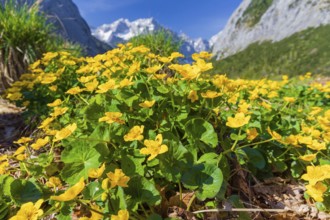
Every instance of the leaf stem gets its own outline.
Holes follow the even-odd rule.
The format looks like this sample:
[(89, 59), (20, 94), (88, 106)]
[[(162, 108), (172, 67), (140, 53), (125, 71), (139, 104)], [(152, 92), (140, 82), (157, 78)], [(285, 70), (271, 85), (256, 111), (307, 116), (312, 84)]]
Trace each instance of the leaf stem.
[(195, 192), (189, 201), (188, 205), (187, 206), (187, 211), (190, 211), (191, 206), (193, 202), (196, 197), (196, 196)]

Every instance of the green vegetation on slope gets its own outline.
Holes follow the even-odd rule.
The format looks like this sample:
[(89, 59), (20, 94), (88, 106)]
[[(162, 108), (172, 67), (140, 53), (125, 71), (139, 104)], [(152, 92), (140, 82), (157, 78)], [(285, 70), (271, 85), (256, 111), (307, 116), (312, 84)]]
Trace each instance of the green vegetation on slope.
[(242, 23), (247, 24), (248, 27), (252, 27), (259, 22), (262, 16), (272, 4), (273, 0), (252, 0), (250, 4), (246, 10), (244, 11), (242, 19), (238, 20), (237, 25), (238, 23), (238, 25)]
[(316, 28), (311, 28), (295, 34), (278, 42), (270, 42), (270, 41), (252, 44), (244, 50), (236, 54), (219, 61), (214, 61), (214, 68), (213, 72), (220, 73), (218, 72), (225, 73), (232, 77), (242, 77), (257, 78), (263, 76), (275, 76), (280, 74), (295, 75), (302, 74), (310, 71), (315, 74), (330, 75), (330, 45), (328, 39), (330, 35), (330, 25), (327, 25)]

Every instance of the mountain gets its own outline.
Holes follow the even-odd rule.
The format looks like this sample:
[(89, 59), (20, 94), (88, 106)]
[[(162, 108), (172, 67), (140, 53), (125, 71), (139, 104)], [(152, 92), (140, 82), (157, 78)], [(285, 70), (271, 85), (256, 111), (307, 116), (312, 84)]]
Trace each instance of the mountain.
[(325, 25), (330, 23), (330, 0), (243, 0), (239, 7), (235, 10), (224, 29), (215, 37), (212, 52), (219, 58), (223, 58), (234, 54), (243, 50), (253, 43), (267, 41), (278, 42), (296, 33), (312, 27), (318, 27), (321, 25)]
[[(77, 7), (72, 0), (16, 0), (17, 3), (22, 4), (26, 3), (29, 5), (35, 4), (33, 3), (39, 4), (39, 9), (44, 12), (49, 21), (49, 22), (53, 23), (56, 29), (55, 32), (63, 37), (68, 40), (72, 42), (80, 44), (87, 54), (91, 56), (102, 53), (112, 48), (92, 36), (90, 29), (86, 21), (81, 16)], [(9, 0), (0, 0), (2, 4)]]
[(330, 0), (244, 0), (232, 15), (224, 29), (215, 36), (211, 38), (212, 53), (215, 55), (214, 68), (213, 72), (224, 73), (232, 77), (241, 77), (258, 78), (262, 76), (279, 76), (283, 74), (292, 75), (303, 74), (307, 72), (326, 75), (330, 75), (330, 46), (329, 42), (330, 30)]
[(117, 44), (126, 42), (132, 38), (139, 35), (144, 34), (151, 33), (161, 29), (165, 29), (170, 31), (173, 35), (174, 39), (183, 42), (180, 50), (186, 57), (190, 57), (193, 53), (198, 52), (205, 50), (207, 51), (210, 49), (208, 41), (204, 40), (200, 38), (193, 40), (183, 33), (179, 34), (164, 27), (157, 22), (154, 18), (138, 19), (134, 21), (130, 21), (122, 18), (110, 24), (104, 24), (92, 30), (93, 36), (115, 48)]

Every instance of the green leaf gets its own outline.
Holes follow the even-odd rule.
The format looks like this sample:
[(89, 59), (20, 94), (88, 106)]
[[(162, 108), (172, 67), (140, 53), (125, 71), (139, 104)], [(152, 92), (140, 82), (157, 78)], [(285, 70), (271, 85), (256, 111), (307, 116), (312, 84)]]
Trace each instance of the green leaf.
[(169, 141), (165, 143), (167, 144), (169, 148), (168, 152), (165, 153), (167, 154), (162, 154), (158, 156), (159, 160), (159, 167), (163, 174), (166, 179), (170, 181), (177, 182), (181, 179), (182, 173), (190, 167), (193, 163), (193, 158), (189, 151), (185, 148), (182, 144), (175, 141)]
[(61, 160), (66, 164), (61, 172), (62, 177), (67, 183), (72, 184), (76, 183), (82, 177), (87, 178), (89, 169), (99, 167), (101, 163), (99, 159), (103, 156), (97, 150), (96, 148), (92, 147), (85, 141), (76, 141), (70, 143), (71, 145), (65, 147), (61, 156)]
[(1, 197), (0, 200), (0, 220), (9, 219), (7, 218), (6, 218), (9, 212), (9, 208), (10, 209), (6, 202), (1, 200)]
[(91, 183), (87, 185), (84, 189), (82, 193), (84, 198), (84, 199), (89, 200), (96, 200), (96, 198), (100, 197), (100, 196), (104, 191), (101, 187), (101, 186), (100, 182), (91, 182)]
[(84, 114), (85, 119), (91, 122), (98, 122), (99, 118), (103, 117), (104, 115), (105, 110), (104, 107), (98, 104), (95, 103), (97, 102), (94, 102), (92, 103), (86, 107), (85, 112), (85, 116)]
[(125, 103), (127, 106), (132, 107), (134, 101), (140, 99), (138, 98), (140, 97), (133, 92), (128, 90), (124, 90), (124, 89), (120, 91), (116, 96), (117, 99)]
[(15, 179), (15, 180), (10, 183), (10, 195), (14, 202), (20, 205), (24, 203), (31, 202), (35, 202), (39, 199), (42, 198), (42, 192), (40, 188), (34, 182), (26, 180)]
[(157, 205), (161, 203), (161, 198), (159, 192), (156, 188), (154, 183), (153, 180), (149, 180), (144, 177), (140, 176), (134, 176), (129, 180), (127, 189), (125, 186), (124, 191), (127, 196), (127, 201), (128, 209), (132, 209), (136, 208), (138, 204), (145, 203), (146, 203), (151, 206)]
[(122, 151), (121, 166), (121, 167), (124, 173), (128, 176), (133, 176), (134, 174), (138, 174), (142, 176), (144, 175), (144, 170), (145, 166), (141, 164), (145, 161), (145, 157), (138, 157), (132, 156), (127, 154), (127, 152)]
[(231, 133), (230, 136), (231, 139), (235, 141), (237, 140), (238, 141), (244, 140), (246, 138), (246, 134), (245, 133), (240, 135), (234, 134), (236, 133)]
[(223, 176), (221, 171), (216, 165), (210, 164), (204, 163), (206, 164), (198, 164), (193, 166), (189, 171), (185, 172), (183, 176), (182, 177), (182, 182), (186, 188), (193, 190), (196, 190), (196, 197), (200, 200), (204, 200), (208, 198), (214, 198), (220, 190), (223, 180)]
[(266, 163), (266, 162), (263, 155), (256, 149), (251, 148), (247, 147), (243, 149), (245, 152), (248, 158), (248, 162), (254, 166), (255, 167), (261, 170), (262, 169), (265, 167)]
[(199, 140), (207, 144), (212, 146), (214, 149), (217, 145), (218, 143), (218, 138), (216, 133), (213, 127), (210, 123), (203, 119), (199, 118), (194, 118), (196, 119), (192, 119), (186, 123), (185, 128), (186, 135), (187, 135), (189, 139), (193, 140), (195, 142)]
[(210, 163), (216, 163), (218, 160), (219, 155), (215, 153), (211, 152), (212, 153), (207, 153), (202, 155), (198, 160), (197, 163), (205, 163), (203, 162)]

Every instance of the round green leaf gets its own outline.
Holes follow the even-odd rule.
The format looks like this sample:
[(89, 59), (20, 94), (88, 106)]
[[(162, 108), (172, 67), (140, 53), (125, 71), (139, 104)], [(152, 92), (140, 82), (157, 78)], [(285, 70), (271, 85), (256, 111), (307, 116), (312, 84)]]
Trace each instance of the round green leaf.
[(196, 190), (196, 197), (200, 200), (204, 200), (208, 198), (214, 198), (220, 190), (223, 180), (223, 176), (221, 171), (216, 165), (210, 164), (204, 163), (206, 164), (199, 164), (195, 165), (188, 171), (182, 176), (182, 182), (186, 188), (193, 190)]
[(185, 130), (186, 134), (190, 140), (192, 140), (195, 142), (200, 140), (201, 141), (213, 147), (214, 148), (217, 146), (218, 142), (218, 138), (216, 133), (213, 127), (210, 123), (203, 119), (199, 118), (195, 118), (188, 121), (185, 126)]

